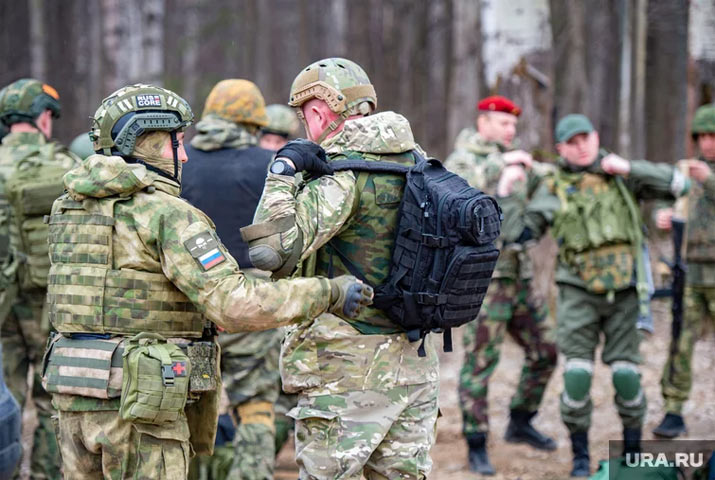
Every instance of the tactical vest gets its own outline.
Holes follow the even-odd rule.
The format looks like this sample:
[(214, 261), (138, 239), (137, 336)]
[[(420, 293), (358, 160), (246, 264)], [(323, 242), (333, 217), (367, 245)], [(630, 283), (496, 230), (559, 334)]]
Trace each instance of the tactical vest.
[(133, 335), (143, 332), (152, 332), (168, 337), (201, 338), (205, 323), (204, 318), (195, 305), (162, 274), (126, 269), (114, 269), (112, 241), (115, 203), (128, 198), (90, 199), (76, 202), (66, 196), (59, 199), (53, 208), (53, 214), (45, 219), (49, 222), (49, 247), (51, 266), (48, 281), (48, 298), (50, 320), (57, 331), (64, 333), (79, 332), (122, 335)]
[[(366, 279), (373, 285), (381, 285), (389, 274), (392, 246), (395, 241), (400, 203), (402, 199), (405, 182), (405, 175), (380, 173), (356, 172), (357, 182), (357, 193), (353, 207), (353, 214), (346, 227), (324, 247), (318, 250), (316, 261), (316, 275), (331, 277), (351, 273), (335, 252), (335, 248), (358, 268)], [(364, 309), (357, 319), (348, 320), (357, 330), (364, 334), (388, 334), (404, 331), (392, 322), (382, 311), (369, 307)], [(335, 156), (331, 156), (331, 160), (345, 160), (388, 161), (406, 165), (413, 165), (415, 161), (410, 153), (391, 155), (377, 155), (355, 152), (346, 152)]]
[(621, 180), (615, 177), (591, 173), (570, 173), (559, 169), (552, 179), (552, 189), (561, 202), (561, 209), (555, 216), (552, 232), (559, 245), (559, 260), (570, 268), (586, 284), (586, 289), (595, 293), (605, 293), (625, 288), (633, 284), (635, 266), (634, 245), (640, 246), (641, 238), (639, 234), (642, 223), (633, 197)]
[(692, 262), (715, 262), (715, 224), (713, 220), (715, 217), (715, 201), (704, 194), (703, 186), (694, 182), (691, 194), (691, 205), (689, 210), (687, 230), (687, 261)]

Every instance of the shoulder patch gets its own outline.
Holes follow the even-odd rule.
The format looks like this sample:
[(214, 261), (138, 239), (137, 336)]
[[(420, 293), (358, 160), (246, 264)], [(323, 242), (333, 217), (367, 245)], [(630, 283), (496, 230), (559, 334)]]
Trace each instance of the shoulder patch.
[(218, 243), (208, 231), (204, 231), (192, 237), (184, 242), (184, 245), (191, 255), (202, 267), (206, 271), (223, 262), (227, 258), (219, 248)]

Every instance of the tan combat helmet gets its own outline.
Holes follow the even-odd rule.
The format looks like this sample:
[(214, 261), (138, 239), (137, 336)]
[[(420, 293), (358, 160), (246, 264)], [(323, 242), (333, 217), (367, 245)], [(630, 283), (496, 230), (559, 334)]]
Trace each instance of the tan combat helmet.
[[(358, 65), (352, 61), (341, 58), (328, 58), (311, 64), (300, 72), (292, 83), (288, 105), (296, 108), (314, 98), (324, 101), (332, 111), (339, 115), (317, 139), (317, 143), (321, 143), (329, 133), (335, 130), (351, 115), (368, 115), (377, 108), (377, 97), (373, 86), (365, 71)], [(306, 124), (302, 112), (298, 107), (297, 112), (300, 119)]]
[(259, 89), (253, 82), (242, 79), (225, 79), (216, 84), (207, 97), (202, 115), (202, 119), (211, 114), (232, 122), (252, 125), (263, 127), (268, 125), (264, 98)]

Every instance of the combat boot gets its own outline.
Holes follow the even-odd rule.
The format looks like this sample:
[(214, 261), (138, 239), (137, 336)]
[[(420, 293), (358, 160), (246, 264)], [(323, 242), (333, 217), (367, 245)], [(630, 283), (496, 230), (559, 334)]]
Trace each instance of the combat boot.
[(487, 441), (487, 433), (475, 433), (467, 436), (467, 441), (469, 448), (468, 458), (469, 460), (469, 469), (474, 472), (490, 476), (495, 474), (494, 468), (491, 464), (488, 457), (486, 441)]
[(640, 454), (641, 450), (641, 444), (642, 432), (640, 428), (624, 428), (623, 435), (623, 439), (624, 443), (623, 448), (623, 456), (629, 455)]
[(571, 477), (588, 477), (590, 472), (590, 461), (588, 447), (588, 432), (577, 432), (571, 434), (572, 449), (573, 455), (573, 467), (571, 473)]
[(531, 421), (537, 412), (530, 412), (523, 410), (511, 409), (510, 421), (504, 438), (507, 442), (514, 443), (525, 443), (537, 449), (551, 451), (556, 450), (557, 446), (554, 440), (542, 434), (531, 425)]
[(678, 414), (668, 412), (662, 421), (653, 431), (654, 434), (660, 437), (669, 438), (674, 438), (679, 436), (687, 431), (687, 429), (682, 416)]

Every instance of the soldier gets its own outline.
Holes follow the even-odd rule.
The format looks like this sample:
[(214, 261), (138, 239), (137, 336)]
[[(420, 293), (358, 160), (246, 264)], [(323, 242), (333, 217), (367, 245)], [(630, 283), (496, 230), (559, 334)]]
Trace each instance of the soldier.
[[(295, 107), (309, 137), (322, 147), (304, 140), (291, 142), (278, 152), (271, 166), (254, 221), (264, 232), (249, 243), (253, 257), (261, 259), (265, 269), (289, 271), (300, 261), (302, 273), (325, 275), (359, 269), (372, 284), (379, 284), (387, 277), (405, 176), (346, 171), (332, 174), (325, 153), (332, 159), (349, 157), (409, 164), (415, 162), (411, 151), (417, 148), (407, 119), (391, 111), (372, 115), (378, 99), (364, 69), (350, 60), (330, 58), (313, 63), (301, 71), (292, 84), (289, 105)], [(438, 387), (438, 357), (428, 338), (425, 345), (426, 357), (418, 356), (419, 342), (411, 343), (404, 332), (389, 320), (382, 311), (370, 307), (356, 321), (328, 313), (286, 333), (281, 353), (281, 375), (285, 392), (300, 394), (297, 407), (288, 413), (296, 422), (296, 454), (301, 479), (378, 478), (425, 479), (431, 468), (430, 449), (435, 439)], [(306, 184), (297, 184), (295, 172), (312, 177)], [(333, 254), (338, 244), (346, 260)]]
[[(517, 243), (501, 247), (500, 256), (480, 314), (476, 322), (469, 322), (464, 333), (465, 357), (460, 376), (459, 394), (463, 417), (463, 431), (469, 447), (469, 465), (471, 470), (488, 475), (495, 473), (487, 455), (488, 411), (487, 397), (489, 380), (497, 366), (505, 331), (524, 349), (525, 361), (519, 384), (510, 404), (511, 418), (504, 438), (509, 442), (523, 442), (543, 450), (555, 450), (556, 443), (533, 428), (530, 421), (537, 413), (545, 389), (557, 361), (556, 347), (547, 324), (548, 312), (543, 298), (533, 289), (531, 279), (533, 270), (528, 253)], [(468, 180), (471, 185), (494, 195), (498, 178), (506, 166), (522, 169), (526, 181), (520, 183), (514, 193), (526, 201), (533, 195), (541, 177), (550, 166), (533, 161), (531, 155), (525, 151), (512, 149), (520, 108), (505, 97), (491, 96), (478, 102), (477, 130), (470, 128), (464, 129), (457, 137), (454, 151), (445, 162), (446, 167)]]
[(97, 153), (64, 176), (67, 193), (56, 201), (49, 220), (51, 263), (48, 298), (50, 318), (59, 334), (52, 338), (47, 351), (43, 381), (59, 411), (58, 435), (66, 479), (121, 478), (186, 478), (191, 452), (210, 455), (217, 428), (219, 382), (213, 324), (230, 332), (268, 329), (311, 318), (329, 309), (354, 316), (371, 295), (371, 290), (350, 277), (301, 279), (271, 283), (244, 275), (218, 238), (208, 216), (178, 197), (183, 163), (187, 161), (182, 133), (194, 117), (186, 101), (171, 91), (149, 85), (135, 85), (119, 89), (104, 100), (94, 116), (91, 134)]
[[(693, 189), (690, 195), (687, 229), (687, 269), (684, 302), (683, 323), (679, 336), (672, 339), (661, 381), (662, 393), (665, 403), (666, 416), (654, 431), (659, 437), (675, 438), (687, 430), (682, 415), (683, 405), (688, 398), (692, 383), (692, 357), (695, 343), (706, 320), (712, 321), (715, 315), (715, 252), (715, 231), (712, 226), (715, 215), (715, 176), (712, 169), (715, 164), (715, 104), (701, 106), (696, 112), (692, 125), (692, 134), (700, 153), (699, 160), (688, 161), (688, 169), (691, 178), (695, 180)], [(670, 229), (672, 225), (673, 208), (659, 210), (656, 218), (658, 228)]]
[[(198, 132), (186, 150), (191, 161), (184, 168), (185, 179), (182, 183), (182, 196), (205, 213), (215, 222), (217, 232), (228, 250), (247, 274), (258, 275), (249, 258), (248, 247), (240, 237), (239, 228), (250, 225), (262, 191), (267, 169), (274, 153), (257, 146), (260, 129), (268, 124), (263, 96), (256, 85), (246, 79), (228, 79), (220, 82), (213, 88), (206, 100), (201, 120), (197, 125)], [(225, 446), (219, 446), (212, 460), (202, 462), (213, 466), (203, 468), (213, 472), (225, 472), (229, 476), (213, 475), (214, 480), (225, 478), (255, 480), (273, 479), (274, 465), (274, 404), (278, 398), (279, 388), (278, 358), (283, 329), (274, 329), (261, 332), (220, 334), (224, 388), (228, 396), (229, 411), (221, 416), (220, 425), (227, 427), (222, 439), (229, 443)]]
[(520, 242), (543, 235), (549, 226), (559, 246), (556, 280), (559, 291), (557, 307), (557, 345), (566, 358), (563, 393), (560, 398), (562, 419), (569, 429), (574, 457), (572, 476), (587, 477), (589, 473), (588, 433), (593, 405), (589, 395), (595, 352), (601, 332), (606, 337), (601, 359), (612, 369), (612, 379), (616, 393), (615, 402), (623, 424), (624, 451), (639, 451), (646, 400), (640, 381), (639, 335), (636, 327), (639, 311), (647, 309), (649, 296), (642, 253), (643, 229), (637, 198), (672, 198), (686, 193), (689, 186), (687, 179), (671, 166), (653, 164), (646, 161), (629, 161), (599, 149), (599, 138), (590, 121), (584, 115), (567, 115), (558, 122), (555, 135), (560, 157), (557, 171), (546, 178), (527, 205), (523, 215), (512, 214), (523, 210), (523, 200), (514, 194), (514, 184), (523, 179), (523, 170), (506, 167), (496, 188), (507, 220), (514, 223), (507, 231), (507, 241), (515, 240)]
[(300, 135), (300, 122), (294, 111), (290, 107), (280, 104), (273, 104), (266, 107), (266, 113), (268, 117), (268, 124), (261, 129), (260, 146), (268, 150), (277, 151), (289, 141), (296, 138)]
[[(38, 415), (39, 424), (34, 433), (31, 462), (32, 478), (60, 478), (60, 459), (51, 418), (54, 413), (49, 396), (42, 388), (39, 377), (43, 351), (49, 331), (49, 323), (43, 313), (45, 301), (48, 269), (47, 228), (42, 222), (42, 215), (50, 212), (52, 198), (37, 198), (37, 188), (26, 188), (25, 197), (12, 202), (9, 181), (16, 187), (21, 187), (17, 175), (20, 171), (37, 173), (36, 168), (45, 165), (50, 168), (50, 175), (45, 168), (40, 178), (30, 179), (44, 184), (44, 188), (58, 195), (62, 192), (61, 175), (80, 161), (63, 146), (51, 140), (54, 119), (59, 118), (61, 108), (58, 94), (53, 87), (33, 79), (21, 79), (10, 84), (0, 92), (0, 120), (10, 131), (0, 147), (0, 190), (2, 194), (2, 219), (0, 223), (2, 278), (1, 286), (3, 297), (1, 338), (4, 352), (3, 361), (8, 387), (23, 408), (30, 393)], [(28, 385), (28, 372), (31, 368), (34, 372)], [(17, 298), (12, 300), (17, 289)]]

